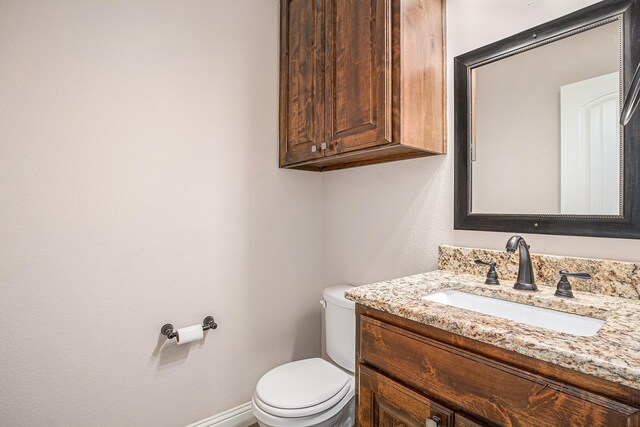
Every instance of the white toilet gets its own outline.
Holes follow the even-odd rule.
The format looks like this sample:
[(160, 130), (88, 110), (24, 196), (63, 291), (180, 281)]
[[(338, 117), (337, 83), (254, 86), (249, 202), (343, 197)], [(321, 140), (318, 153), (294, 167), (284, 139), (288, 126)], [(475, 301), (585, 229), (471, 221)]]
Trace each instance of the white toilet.
[(334, 427), (352, 427), (355, 423), (354, 403), (355, 385), (354, 375), (355, 369), (355, 304), (344, 297), (344, 293), (351, 286), (334, 286), (324, 290), (322, 303), (325, 308), (325, 324), (326, 352), (336, 365), (319, 358), (307, 359), (284, 364), (269, 371), (258, 382), (252, 400), (252, 412), (262, 427)]

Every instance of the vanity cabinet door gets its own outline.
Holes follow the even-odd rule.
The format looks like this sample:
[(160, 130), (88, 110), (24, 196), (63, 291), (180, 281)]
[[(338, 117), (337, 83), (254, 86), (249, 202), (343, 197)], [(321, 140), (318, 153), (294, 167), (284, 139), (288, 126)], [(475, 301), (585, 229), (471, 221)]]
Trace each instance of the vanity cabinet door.
[(358, 426), (363, 427), (385, 426), (402, 427), (452, 427), (453, 415), (452, 411), (436, 404), (420, 394), (399, 384), (385, 376), (363, 366), (359, 366), (359, 397)]
[(327, 84), (329, 145), (329, 155), (338, 154), (374, 146), (387, 144), (391, 142), (392, 105), (391, 100), (391, 27), (391, 0), (328, 0), (327, 52), (328, 76)]
[(281, 0), (281, 54), (280, 77), (280, 166), (321, 158), (324, 156), (321, 146), (325, 139), (324, 60), (324, 42), (325, 0)]

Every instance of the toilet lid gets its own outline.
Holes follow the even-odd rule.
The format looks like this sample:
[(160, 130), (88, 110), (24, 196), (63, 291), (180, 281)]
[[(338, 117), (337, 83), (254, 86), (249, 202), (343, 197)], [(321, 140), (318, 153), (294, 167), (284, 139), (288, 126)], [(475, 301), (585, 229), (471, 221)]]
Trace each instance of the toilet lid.
[(287, 410), (315, 407), (332, 398), (347, 389), (351, 376), (335, 366), (320, 358), (314, 358), (288, 363), (275, 368), (264, 375), (259, 381), (256, 387), (256, 395), (262, 402), (271, 407)]

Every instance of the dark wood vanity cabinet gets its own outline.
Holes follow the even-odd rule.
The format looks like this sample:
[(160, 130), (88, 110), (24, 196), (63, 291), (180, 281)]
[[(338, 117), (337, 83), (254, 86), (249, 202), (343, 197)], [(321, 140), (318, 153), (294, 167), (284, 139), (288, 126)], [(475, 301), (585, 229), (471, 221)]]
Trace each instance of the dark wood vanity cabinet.
[(425, 325), (357, 305), (357, 381), (358, 386), (357, 404), (359, 426), (429, 426), (433, 427), (518, 426), (553, 427), (568, 426), (640, 427), (640, 391), (459, 336)]
[(281, 0), (280, 126), (280, 167), (321, 171), (445, 153), (445, 137), (445, 67), (444, 44), (444, 0)]

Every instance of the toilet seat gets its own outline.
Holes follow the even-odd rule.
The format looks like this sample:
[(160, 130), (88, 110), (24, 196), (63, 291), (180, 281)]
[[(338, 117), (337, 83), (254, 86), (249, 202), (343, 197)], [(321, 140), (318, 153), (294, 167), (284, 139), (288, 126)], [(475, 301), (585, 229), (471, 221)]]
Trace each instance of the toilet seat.
[(335, 416), (351, 401), (355, 393), (355, 382), (354, 377), (330, 363), (320, 358), (313, 358), (289, 363), (273, 369), (263, 376), (258, 383), (252, 401), (254, 408), (258, 410), (262, 418), (270, 420), (270, 425), (313, 425)]
[(254, 397), (254, 403), (264, 411), (272, 415), (285, 418), (299, 418), (318, 414), (334, 406), (347, 395), (351, 387), (351, 383), (347, 382), (342, 389), (337, 392), (334, 396), (327, 400), (318, 404), (301, 408), (289, 409), (285, 409), (271, 406), (262, 401), (256, 394)]
[(318, 413), (325, 407), (340, 400), (347, 392), (350, 375), (332, 364), (320, 358), (313, 358), (288, 363), (277, 367), (263, 375), (256, 386), (255, 393), (265, 410), (272, 408), (279, 413), (293, 415), (281, 415), (294, 417), (303, 416), (309, 413)]

